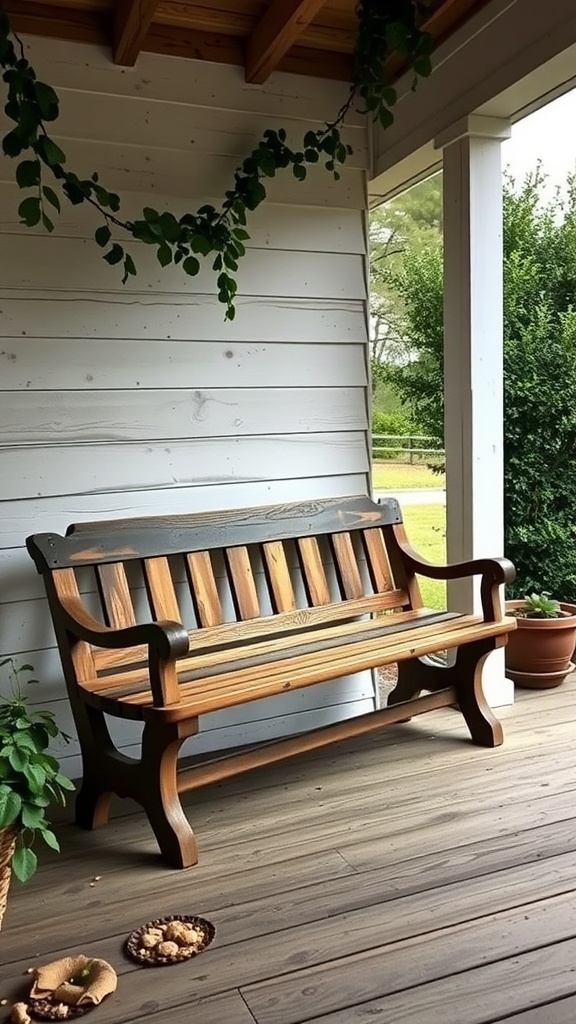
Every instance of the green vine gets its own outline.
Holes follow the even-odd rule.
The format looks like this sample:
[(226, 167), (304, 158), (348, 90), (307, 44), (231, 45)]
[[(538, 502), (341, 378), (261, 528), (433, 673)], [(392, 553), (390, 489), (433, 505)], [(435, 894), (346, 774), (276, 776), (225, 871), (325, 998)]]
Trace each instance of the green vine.
[[(304, 181), (309, 166), (322, 162), (336, 180), (341, 176), (339, 170), (353, 151), (343, 140), (342, 131), (348, 111), (355, 105), (385, 129), (392, 123), (396, 92), (387, 81), (387, 60), (395, 53), (413, 69), (415, 78), (430, 75), (432, 38), (420, 28), (430, 5), (414, 0), (359, 0), (357, 6), (358, 30), (353, 79), (349, 96), (333, 121), (305, 134), (299, 149), (289, 147), (285, 129), (267, 129), (259, 143), (236, 170), (232, 187), (226, 192), (220, 211), (209, 204), (180, 217), (145, 206), (140, 220), (122, 220), (120, 196), (103, 187), (96, 172), (84, 180), (67, 167), (66, 154), (51, 137), (46, 127), (59, 117), (59, 99), (53, 87), (39, 81), (6, 14), (0, 11), (0, 65), (7, 88), (6, 116), (15, 124), (2, 140), (3, 154), (14, 159), (27, 154), (16, 166), (16, 181), (20, 188), (34, 190), (20, 204), (18, 210), (22, 223), (31, 228), (40, 224), (50, 233), (54, 228), (53, 218), (61, 211), (61, 196), (74, 205), (89, 203), (99, 211), (103, 221), (93, 235), (108, 265), (122, 265), (122, 283), (138, 272), (132, 255), (111, 234), (115, 227), (140, 242), (155, 247), (160, 266), (179, 265), (186, 275), (197, 276), (203, 259), (210, 259), (217, 278), (218, 299), (226, 306), (225, 319), (232, 320), (235, 314), (236, 273), (250, 236), (246, 228), (248, 215), (266, 199), (265, 180), (288, 168), (297, 180)], [(50, 175), (55, 187), (45, 182), (46, 174)]]

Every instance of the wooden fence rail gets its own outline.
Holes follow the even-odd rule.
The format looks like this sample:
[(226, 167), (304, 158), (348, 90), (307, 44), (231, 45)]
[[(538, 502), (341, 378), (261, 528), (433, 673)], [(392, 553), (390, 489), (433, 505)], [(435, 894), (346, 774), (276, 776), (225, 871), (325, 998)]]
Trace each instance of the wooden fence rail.
[[(372, 452), (375, 459), (381, 458), (390, 460), (396, 456), (396, 461), (407, 462), (411, 464), (415, 461), (421, 461), (425, 455), (435, 455), (444, 458), (445, 452), (436, 438), (426, 435), (416, 435), (372, 434)], [(426, 447), (424, 442), (432, 442), (431, 446)]]

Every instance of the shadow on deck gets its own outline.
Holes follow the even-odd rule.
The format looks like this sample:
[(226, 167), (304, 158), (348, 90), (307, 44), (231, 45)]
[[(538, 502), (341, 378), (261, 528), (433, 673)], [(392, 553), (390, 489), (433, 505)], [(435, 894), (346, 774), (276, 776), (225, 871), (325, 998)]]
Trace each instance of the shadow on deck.
[[(118, 992), (89, 1018), (102, 1024), (145, 1020), (157, 1024), (347, 1024), (375, 1020), (382, 1024), (481, 1024), (506, 1020), (513, 1024), (573, 1024), (576, 1016), (576, 676), (558, 690), (521, 694), (515, 707), (501, 711), (506, 737), (504, 746), (492, 751), (471, 746), (460, 714), (436, 712), (390, 730), (214, 786), (187, 800), (201, 850), (201, 865), (179, 873), (162, 865), (143, 813), (117, 817), (104, 831), (88, 834), (66, 824), (59, 829), (63, 855), (47, 854), (36, 877), (24, 888), (14, 882), (0, 938), (0, 998), (11, 1000), (30, 983), (25, 972), (33, 965), (76, 951), (110, 960), (120, 974)], [(214, 946), (190, 963), (158, 969), (139, 968), (123, 957), (122, 940), (139, 923), (176, 912), (203, 914), (217, 925)]]

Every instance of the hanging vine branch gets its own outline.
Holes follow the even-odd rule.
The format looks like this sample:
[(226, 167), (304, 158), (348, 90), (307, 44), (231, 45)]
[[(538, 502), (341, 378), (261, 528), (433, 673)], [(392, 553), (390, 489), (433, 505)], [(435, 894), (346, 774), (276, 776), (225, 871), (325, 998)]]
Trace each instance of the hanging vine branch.
[(322, 162), (336, 180), (353, 149), (341, 138), (347, 114), (354, 105), (386, 129), (393, 121), (392, 109), (397, 99), (395, 90), (387, 83), (386, 64), (392, 53), (401, 56), (414, 71), (415, 80), (430, 75), (432, 38), (420, 28), (429, 4), (411, 0), (359, 0), (357, 7), (358, 30), (353, 79), (349, 97), (332, 122), (305, 133), (300, 149), (289, 146), (285, 129), (267, 129), (259, 143), (236, 170), (232, 187), (227, 191), (220, 209), (208, 204), (177, 218), (174, 214), (144, 207), (141, 218), (133, 221), (122, 219), (120, 197), (103, 186), (96, 171), (84, 180), (68, 167), (65, 153), (51, 137), (47, 127), (59, 117), (59, 99), (52, 86), (39, 81), (6, 14), (0, 11), (0, 65), (7, 88), (6, 115), (15, 125), (2, 139), (3, 154), (18, 160), (15, 179), (20, 188), (33, 191), (20, 202), (18, 210), (22, 223), (31, 228), (40, 224), (50, 233), (61, 210), (61, 196), (75, 206), (86, 202), (97, 209), (103, 221), (94, 233), (96, 244), (105, 250), (102, 257), (109, 265), (121, 265), (123, 283), (137, 274), (136, 263), (123, 244), (111, 238), (115, 227), (137, 241), (155, 247), (160, 266), (178, 265), (186, 275), (197, 276), (203, 259), (209, 259), (217, 280), (218, 298), (226, 307), (225, 319), (232, 320), (235, 314), (236, 273), (250, 236), (246, 228), (249, 213), (255, 210), (266, 198), (265, 180), (286, 169), (299, 181), (306, 179), (308, 167)]

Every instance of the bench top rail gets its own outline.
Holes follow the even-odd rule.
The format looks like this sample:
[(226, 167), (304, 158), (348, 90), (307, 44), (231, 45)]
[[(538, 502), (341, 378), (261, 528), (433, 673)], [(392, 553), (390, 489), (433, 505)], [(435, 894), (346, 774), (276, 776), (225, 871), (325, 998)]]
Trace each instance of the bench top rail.
[(27, 547), (40, 573), (56, 569), (198, 552), (305, 537), (314, 537), (402, 523), (402, 518), (398, 502), (394, 499), (386, 499), (379, 505), (366, 496), (359, 495), (340, 499), (330, 499), (266, 506), (236, 510), (212, 511), (186, 515), (125, 519), (102, 522), (89, 522), (71, 525), (64, 536), (53, 533), (38, 534), (27, 539)]

